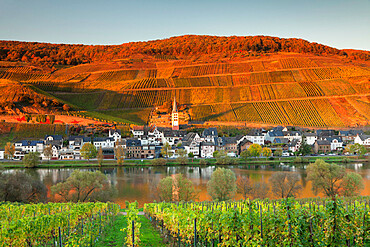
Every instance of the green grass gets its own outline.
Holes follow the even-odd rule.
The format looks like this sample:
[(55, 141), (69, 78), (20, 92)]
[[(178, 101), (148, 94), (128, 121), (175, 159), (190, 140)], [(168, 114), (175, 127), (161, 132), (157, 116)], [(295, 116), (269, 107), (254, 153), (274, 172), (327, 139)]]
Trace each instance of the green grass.
[(100, 102), (100, 98), (104, 92), (100, 92), (98, 93), (94, 92), (92, 93), (71, 93), (55, 94), (56, 97), (66, 102), (68, 102), (68, 104), (77, 106), (79, 108), (89, 110), (93, 110), (97, 108)]
[[(127, 223), (125, 215), (120, 215), (116, 217), (116, 221), (114, 222), (113, 226), (106, 228), (106, 235), (99, 241), (93, 246), (101, 247), (126, 246), (124, 243), (124, 239), (126, 234), (119, 229), (127, 228)], [(141, 223), (141, 228), (140, 230), (141, 234), (140, 239), (141, 241), (140, 246), (145, 247), (157, 247), (165, 246), (161, 237), (158, 231), (153, 227), (148, 219), (144, 216), (139, 216)]]
[(140, 124), (146, 124), (148, 120), (150, 112), (151, 112), (151, 108), (145, 108), (143, 109), (137, 109), (113, 110), (97, 111), (100, 113), (114, 117), (115, 117)]

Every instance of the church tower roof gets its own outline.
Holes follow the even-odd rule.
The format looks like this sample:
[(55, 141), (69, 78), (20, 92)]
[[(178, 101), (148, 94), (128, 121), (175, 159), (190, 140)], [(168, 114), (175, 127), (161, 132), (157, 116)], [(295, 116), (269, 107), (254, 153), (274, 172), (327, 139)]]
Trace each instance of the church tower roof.
[(173, 112), (178, 112), (176, 101), (176, 99), (174, 96), (173, 107), (172, 112), (175, 113)]

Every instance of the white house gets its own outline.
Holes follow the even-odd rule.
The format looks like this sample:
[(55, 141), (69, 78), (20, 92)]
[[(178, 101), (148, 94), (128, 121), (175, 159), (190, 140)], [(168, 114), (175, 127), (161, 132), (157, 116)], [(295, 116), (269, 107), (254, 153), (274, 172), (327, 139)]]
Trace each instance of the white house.
[(32, 141), (25, 140), (17, 142), (13, 145), (15, 146), (15, 151), (14, 155), (15, 159), (23, 159), (24, 155), (33, 152), (38, 152), (41, 154), (43, 153), (44, 143), (43, 141)]
[(202, 142), (200, 145), (200, 153), (202, 158), (209, 158), (213, 157), (213, 153), (216, 151), (216, 147), (214, 143), (212, 142)]
[(114, 142), (120, 141), (122, 137), (121, 135), (121, 131), (116, 129), (112, 130), (111, 128), (109, 131), (109, 137), (114, 139)]
[(191, 132), (186, 135), (182, 142), (182, 146), (183, 146), (188, 154), (191, 153), (195, 154), (194, 155), (194, 157), (199, 157), (200, 155), (200, 144), (203, 140), (204, 139), (200, 137), (198, 133), (195, 133)]
[(113, 137), (97, 137), (93, 139), (93, 144), (97, 149), (100, 148), (114, 148), (115, 141)]
[(3, 160), (5, 157), (5, 150), (4, 149), (0, 149), (0, 160)]
[(85, 143), (91, 143), (91, 139), (90, 137), (80, 136), (70, 136), (68, 140), (69, 140), (69, 149), (72, 150), (73, 150), (74, 158), (77, 159), (81, 159), (81, 156), (80, 151), (82, 147)]
[(317, 134), (313, 133), (306, 133), (304, 134), (306, 142), (309, 145), (314, 145), (317, 139)]
[(133, 128), (131, 129), (132, 135), (133, 133), (134, 138), (139, 138), (144, 135), (144, 126), (133, 126)]
[(326, 140), (330, 142), (330, 146), (332, 151), (334, 151), (342, 149), (343, 145), (343, 141), (341, 137), (339, 136), (334, 136), (330, 137), (326, 137), (321, 139)]
[(370, 144), (370, 135), (357, 135), (354, 140), (354, 143), (357, 143), (361, 145), (368, 146), (369, 148)]
[(239, 143), (245, 140), (247, 140), (253, 143), (254, 144), (264, 145), (265, 137), (265, 136), (262, 132), (255, 130), (253, 130), (248, 134), (243, 137), (239, 140)]

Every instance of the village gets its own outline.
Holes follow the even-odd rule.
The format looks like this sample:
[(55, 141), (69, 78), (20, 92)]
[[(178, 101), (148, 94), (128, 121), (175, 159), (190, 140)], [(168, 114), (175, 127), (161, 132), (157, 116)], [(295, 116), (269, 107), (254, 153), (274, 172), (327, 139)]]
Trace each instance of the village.
[[(358, 144), (370, 148), (370, 135), (365, 135), (363, 130), (336, 130), (324, 129), (314, 130), (289, 126), (278, 126), (268, 130), (261, 128), (251, 129), (247, 135), (225, 136), (220, 136), (216, 127), (205, 128), (201, 133), (180, 129), (176, 100), (174, 100), (171, 117), (171, 127), (143, 126), (132, 126), (130, 137), (123, 137), (120, 130), (113, 127), (108, 130), (108, 135), (91, 137), (84, 135), (70, 135), (66, 137), (59, 135), (46, 135), (43, 140), (21, 140), (13, 143), (15, 151), (12, 160), (22, 160), (25, 155), (32, 152), (39, 152), (41, 160), (79, 160), (84, 158), (80, 151), (84, 144), (91, 143), (97, 150), (102, 149), (104, 159), (115, 159), (115, 151), (117, 147), (122, 147), (125, 152), (125, 159), (155, 159), (163, 156), (162, 150), (165, 145), (167, 149), (166, 158), (176, 158), (185, 155), (192, 158), (214, 158), (214, 151), (223, 151), (228, 157), (238, 157), (253, 144), (257, 144), (271, 150), (271, 155), (280, 156), (292, 156), (297, 154), (303, 144), (309, 147), (306, 154), (317, 155), (335, 155), (347, 153), (346, 148), (352, 144)], [(44, 151), (45, 147), (51, 147), (53, 155), (46, 155)], [(0, 160), (4, 160), (6, 156), (4, 149), (0, 149)]]

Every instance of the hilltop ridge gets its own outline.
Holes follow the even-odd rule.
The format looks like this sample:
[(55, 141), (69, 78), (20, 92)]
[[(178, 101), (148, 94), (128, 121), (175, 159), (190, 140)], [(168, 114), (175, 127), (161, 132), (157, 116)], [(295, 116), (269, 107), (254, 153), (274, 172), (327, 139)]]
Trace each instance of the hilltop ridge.
[(55, 44), (0, 41), (0, 79), (7, 79), (17, 83), (64, 104), (69, 104), (73, 109), (110, 118), (133, 121), (141, 124), (148, 123), (158, 107), (168, 104), (174, 97), (190, 117), (190, 121), (225, 124), (235, 123), (246, 124), (294, 125), (309, 127), (346, 127), (367, 126), (370, 122), (370, 68), (369, 51), (341, 50), (299, 39), (284, 39), (264, 36), (246, 37), (182, 36), (161, 40), (130, 43), (114, 46), (54, 45)]

